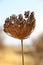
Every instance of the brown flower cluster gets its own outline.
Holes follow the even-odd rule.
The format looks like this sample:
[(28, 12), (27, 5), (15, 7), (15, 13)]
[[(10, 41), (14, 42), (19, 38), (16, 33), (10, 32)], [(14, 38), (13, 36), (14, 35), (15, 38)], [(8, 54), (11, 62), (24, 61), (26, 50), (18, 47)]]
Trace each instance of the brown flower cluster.
[(6, 18), (4, 26), (4, 30), (5, 32), (10, 34), (11, 36), (19, 39), (23, 39), (27, 38), (34, 29), (35, 27), (35, 21), (34, 12), (29, 13), (31, 12), (29, 11), (25, 11), (24, 16), (24, 18), (22, 14), (20, 14), (17, 16), (13, 14), (13, 15), (7, 18)]

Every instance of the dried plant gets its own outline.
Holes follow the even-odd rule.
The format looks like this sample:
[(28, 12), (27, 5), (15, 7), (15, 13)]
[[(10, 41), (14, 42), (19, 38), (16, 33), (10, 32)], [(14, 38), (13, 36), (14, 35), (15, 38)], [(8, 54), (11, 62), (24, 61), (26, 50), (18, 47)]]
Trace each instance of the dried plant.
[(23, 46), (23, 39), (27, 38), (32, 32), (34, 30), (35, 26), (35, 21), (34, 12), (29, 13), (31, 12), (29, 11), (25, 11), (24, 16), (25, 16), (24, 18), (22, 14), (17, 15), (19, 16), (17, 17), (15, 14), (7, 18), (6, 18), (4, 26), (4, 31), (11, 36), (16, 38), (21, 39), (22, 51), (22, 65), (24, 65), (24, 59)]

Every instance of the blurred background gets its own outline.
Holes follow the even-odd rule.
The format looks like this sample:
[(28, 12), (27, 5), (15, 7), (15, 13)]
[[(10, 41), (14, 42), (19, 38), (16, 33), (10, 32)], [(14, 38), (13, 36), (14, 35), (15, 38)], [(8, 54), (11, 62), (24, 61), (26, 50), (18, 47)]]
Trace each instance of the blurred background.
[(28, 11), (28, 10), (32, 12), (33, 10), (35, 12), (36, 24), (36, 26), (34, 30), (31, 34), (26, 40), (25, 38), (23, 42), (24, 48), (24, 59), (25, 65), (43, 65), (43, 0), (0, 0), (0, 65), (22, 65), (21, 61), (22, 63), (21, 58), (21, 41), (18, 39), (8, 36), (3, 30), (3, 26), (5, 22), (5, 19), (10, 16), (10, 15), (15, 14), (17, 15), (21, 13), (24, 14), (24, 11)]

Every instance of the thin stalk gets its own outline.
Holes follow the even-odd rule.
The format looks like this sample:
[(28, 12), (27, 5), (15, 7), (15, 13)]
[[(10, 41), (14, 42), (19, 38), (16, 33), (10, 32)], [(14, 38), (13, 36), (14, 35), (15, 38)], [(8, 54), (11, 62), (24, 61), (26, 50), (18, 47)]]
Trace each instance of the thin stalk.
[(23, 40), (21, 40), (21, 44), (22, 50), (22, 65), (24, 65), (24, 57), (23, 46)]

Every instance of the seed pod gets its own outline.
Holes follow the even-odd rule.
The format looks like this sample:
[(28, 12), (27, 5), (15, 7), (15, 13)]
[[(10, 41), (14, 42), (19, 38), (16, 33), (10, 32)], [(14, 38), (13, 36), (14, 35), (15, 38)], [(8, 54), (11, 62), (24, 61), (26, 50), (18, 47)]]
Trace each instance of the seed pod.
[(18, 18), (21, 20), (19, 21), (23, 20), (23, 15), (21, 14), (20, 13)]
[(30, 11), (25, 11), (24, 16), (25, 14), (25, 18), (28, 18), (30, 13)]
[(31, 12), (30, 17), (31, 22), (33, 18), (34, 20), (34, 12)]

